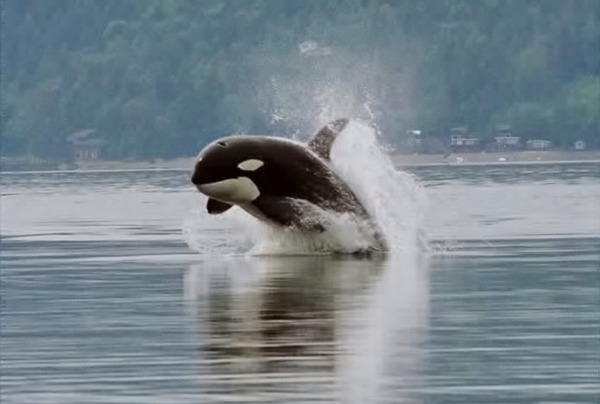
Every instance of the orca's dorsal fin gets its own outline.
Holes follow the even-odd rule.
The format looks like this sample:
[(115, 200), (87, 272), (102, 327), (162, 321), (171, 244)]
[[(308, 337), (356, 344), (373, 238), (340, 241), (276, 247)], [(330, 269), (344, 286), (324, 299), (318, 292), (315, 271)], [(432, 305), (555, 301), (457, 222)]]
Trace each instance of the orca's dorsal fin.
[(209, 197), (206, 207), (209, 214), (219, 214), (223, 213), (232, 207), (233, 205), (223, 202), (217, 200)]
[(329, 123), (325, 126), (310, 139), (307, 145), (309, 149), (310, 149), (320, 157), (329, 161), (331, 148), (338, 134), (345, 128), (349, 121), (347, 118), (341, 118)]

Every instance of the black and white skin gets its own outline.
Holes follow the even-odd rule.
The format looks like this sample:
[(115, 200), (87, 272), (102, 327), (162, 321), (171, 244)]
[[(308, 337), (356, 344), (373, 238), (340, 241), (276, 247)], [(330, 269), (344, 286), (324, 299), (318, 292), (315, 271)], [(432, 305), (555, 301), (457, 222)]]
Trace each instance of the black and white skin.
[(365, 208), (353, 191), (332, 168), (330, 162), (330, 150), (337, 136), (348, 124), (348, 119), (338, 119), (325, 126), (310, 139), (306, 145), (289, 139), (263, 136), (245, 135), (223, 137), (207, 145), (197, 156), (191, 180), (200, 192), (208, 197), (207, 210), (209, 214), (221, 214), (236, 205), (260, 220), (269, 224), (306, 232), (324, 232), (327, 227), (327, 219), (321, 212), (348, 213), (361, 220), (367, 221), (372, 228), (375, 241), (374, 250), (383, 251), (387, 249), (385, 241)]

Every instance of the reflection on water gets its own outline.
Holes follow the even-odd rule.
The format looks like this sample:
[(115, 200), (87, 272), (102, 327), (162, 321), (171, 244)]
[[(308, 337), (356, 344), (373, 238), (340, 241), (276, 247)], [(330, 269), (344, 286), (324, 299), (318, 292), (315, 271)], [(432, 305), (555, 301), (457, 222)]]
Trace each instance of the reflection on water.
[(193, 253), (183, 241), (182, 224), (198, 204), (198, 195), (189, 185), (188, 172), (39, 173), (2, 175), (0, 261), (0, 397), (3, 404), (40, 403), (205, 403), (228, 402), (261, 403), (475, 403), (600, 403), (598, 381), (600, 358), (599, 340), (600, 194), (598, 165), (577, 164), (560, 166), (445, 167), (417, 169), (429, 196), (428, 229), (437, 246), (426, 256), (404, 254), (380, 260), (361, 260), (326, 257), (253, 257), (241, 255), (230, 244), (237, 237), (223, 220), (205, 228), (198, 237), (206, 253)]
[(188, 299), (198, 324), (200, 384), (207, 400), (227, 396), (231, 399), (276, 402), (373, 402), (380, 397), (388, 378), (396, 383), (409, 378), (411, 386), (420, 385), (423, 348), (422, 344), (427, 312), (427, 272), (419, 258), (406, 256), (387, 261), (362, 261), (317, 257), (243, 259), (199, 264), (191, 267), (185, 278)]

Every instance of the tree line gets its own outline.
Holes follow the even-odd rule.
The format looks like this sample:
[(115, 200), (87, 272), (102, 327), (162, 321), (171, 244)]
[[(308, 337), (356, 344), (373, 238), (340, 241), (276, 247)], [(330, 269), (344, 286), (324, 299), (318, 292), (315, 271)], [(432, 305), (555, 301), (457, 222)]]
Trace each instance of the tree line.
[(492, 137), (497, 125), (510, 125), (513, 133), (526, 139), (543, 138), (565, 148), (580, 138), (593, 148), (599, 146), (600, 72), (600, 3), (596, 0), (211, 0), (6, 0), (2, 2), (1, 38), (2, 154), (59, 157), (65, 153), (67, 135), (89, 127), (106, 141), (105, 155), (112, 158), (189, 157), (208, 141), (222, 135), (242, 132), (306, 136), (326, 121), (343, 115), (368, 120), (375, 124), (391, 143), (399, 144), (408, 129), (419, 129), (435, 137), (446, 138), (451, 127), (462, 126), (481, 138)]

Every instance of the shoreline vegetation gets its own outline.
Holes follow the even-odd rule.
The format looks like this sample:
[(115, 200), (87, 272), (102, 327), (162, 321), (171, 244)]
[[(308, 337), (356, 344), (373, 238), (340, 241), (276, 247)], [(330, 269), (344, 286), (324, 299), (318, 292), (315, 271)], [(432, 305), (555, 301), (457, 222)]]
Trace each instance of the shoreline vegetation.
[[(554, 164), (565, 163), (600, 163), (600, 150), (590, 151), (559, 151), (551, 150), (549, 151), (480, 152), (471, 153), (431, 154), (393, 154), (392, 158), (397, 167), (446, 166), (482, 165)], [(0, 172), (49, 171), (65, 171), (134, 170), (191, 170), (193, 166), (195, 157), (185, 157), (173, 159), (133, 160), (90, 160), (67, 164), (38, 159), (23, 157), (16, 158), (2, 157), (0, 161)]]
[(322, 0), (238, 1), (233, 0), (175, 1), (153, 0), (58, 1), (19, 0), (2, 2), (2, 156), (36, 156), (65, 161), (79, 154), (114, 160), (172, 158), (187, 155), (218, 136), (237, 133), (274, 135), (311, 132), (316, 122), (343, 116), (374, 123), (392, 145), (407, 147), (414, 143), (423, 151), (444, 153), (453, 136), (462, 136), (461, 141), (481, 147), (495, 142), (496, 137), (518, 137), (523, 141), (549, 141), (556, 150), (569, 150), (582, 141), (588, 150), (600, 149), (600, 68), (598, 63), (600, 7), (599, 0), (556, 1), (544, 0), (499, 0), (407, 1)]

